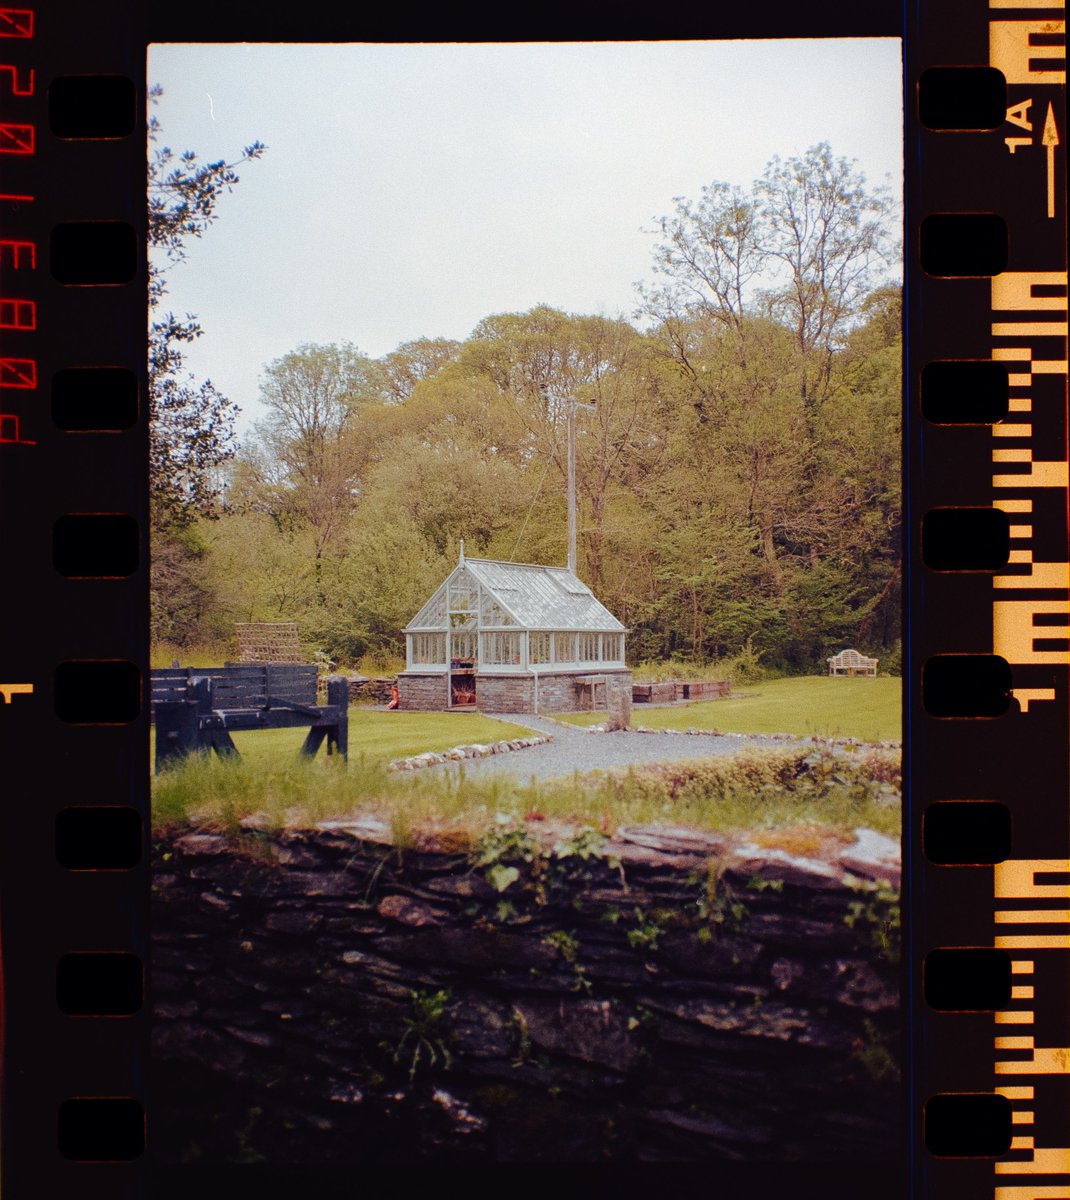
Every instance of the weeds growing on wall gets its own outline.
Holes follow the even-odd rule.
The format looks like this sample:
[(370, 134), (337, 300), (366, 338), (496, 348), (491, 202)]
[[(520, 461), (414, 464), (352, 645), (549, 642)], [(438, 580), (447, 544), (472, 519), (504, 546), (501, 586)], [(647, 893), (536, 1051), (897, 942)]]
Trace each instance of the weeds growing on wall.
[[(447, 1043), (448, 1035), (445, 1028), (444, 1020), (451, 997), (448, 989), (434, 991), (415, 989), (410, 991), (411, 1003), (411, 1014), (404, 1018), (404, 1032), (392, 1053), (393, 1061), (406, 1067), (410, 1086), (421, 1066), (430, 1070), (440, 1063), (443, 1070), (448, 1070), (452, 1062), (452, 1055)], [(390, 1049), (389, 1044), (383, 1043), (381, 1049)]]

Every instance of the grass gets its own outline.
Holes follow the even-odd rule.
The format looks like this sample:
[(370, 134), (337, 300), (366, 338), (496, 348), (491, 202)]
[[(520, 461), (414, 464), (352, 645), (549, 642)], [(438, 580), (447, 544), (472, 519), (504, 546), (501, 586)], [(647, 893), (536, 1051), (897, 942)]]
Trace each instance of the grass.
[[(372, 710), (351, 706), (349, 713), (349, 754), (352, 759), (364, 758), (368, 764), (383, 763), (429, 751), (441, 751), (456, 745), (495, 741), (530, 736), (530, 729), (475, 714), (408, 712)], [(307, 734), (307, 727), (232, 733), (232, 738), (244, 761), (261, 769), (284, 768), (296, 756)]]
[(237, 650), (236, 639), (232, 638), (228, 641), (205, 643), (184, 647), (162, 640), (153, 641), (150, 647), (150, 669), (170, 668), (175, 659), (183, 666), (204, 666), (237, 659)]
[[(429, 751), (441, 751), (456, 745), (489, 742), (532, 736), (529, 729), (476, 714), (385, 711), (350, 707), (348, 739), (350, 757), (383, 763)], [(261, 761), (269, 756), (296, 755), (307, 733), (305, 728), (237, 733), (232, 736), (240, 753), (252, 763)]]
[[(456, 745), (526, 736), (528, 730), (476, 714), (386, 712), (350, 709), (348, 766), (319, 754), (313, 761), (296, 758), (305, 729), (263, 731), (233, 734), (242, 759), (224, 762), (213, 756), (195, 756), (157, 776), (153, 786), (153, 822), (156, 829), (188, 824), (235, 833), (242, 817), (263, 813), (270, 826), (307, 825), (329, 818), (371, 816), (386, 822), (399, 847), (425, 843), (467, 851), (502, 815), (533, 828), (585, 824), (608, 834), (623, 824), (665, 823), (719, 831), (750, 830), (805, 831), (807, 837), (844, 836), (860, 825), (897, 837), (901, 820), (897, 798), (899, 754), (892, 751), (860, 751), (846, 757), (791, 748), (743, 751), (730, 756), (639, 768), (621, 773), (526, 784), (514, 776), (471, 776), (424, 771), (399, 773), (386, 770), (389, 760)], [(665, 727), (700, 726), (704, 719), (718, 729), (759, 732), (839, 733), (875, 741), (898, 734), (898, 680), (786, 679), (756, 685), (734, 699), (638, 711), (640, 721)], [(577, 714), (580, 724), (598, 719), (600, 714)]]
[[(778, 679), (742, 686), (726, 698), (668, 707), (634, 706), (632, 722), (656, 729), (681, 728), (714, 729), (721, 732), (765, 734), (781, 733), (799, 736), (852, 737), (869, 743), (901, 738), (901, 680), (897, 678), (851, 678), (807, 677)], [(581, 726), (604, 721), (604, 714), (587, 712), (558, 718)]]
[[(387, 773), (388, 762), (428, 751), (441, 751), (456, 745), (505, 740), (530, 735), (529, 729), (476, 714), (427, 713), (374, 711), (351, 706), (349, 716), (349, 762), (346, 770), (338, 758), (328, 758), (321, 749), (314, 760), (300, 760), (297, 754), (308, 731), (304, 728), (239, 732), (231, 734), (241, 758), (224, 762), (214, 755), (194, 756), (153, 779), (153, 822), (165, 825), (185, 821), (232, 829), (242, 817), (263, 811), (275, 825), (288, 821), (309, 822), (363, 810), (364, 799), (396, 794), (398, 776)], [(155, 761), (154, 730), (149, 761)]]
[[(402, 773), (386, 771), (387, 755), (352, 755), (345, 770), (338, 759), (295, 760), (290, 754), (228, 761), (197, 755), (154, 778), (152, 823), (158, 829), (187, 824), (234, 833), (242, 817), (262, 813), (271, 827), (311, 825), (327, 818), (375, 817), (387, 824), (398, 847), (426, 844), (466, 851), (502, 817), (549, 830), (560, 824), (590, 826), (607, 834), (624, 824), (666, 823), (715, 830), (813, 827), (843, 835), (860, 825), (897, 837), (900, 821), (897, 797), (898, 754), (887, 751), (845, 757), (781, 749), (634, 769), (620, 773), (525, 784), (513, 776), (471, 776), (425, 771)], [(467, 725), (470, 718), (452, 718)]]

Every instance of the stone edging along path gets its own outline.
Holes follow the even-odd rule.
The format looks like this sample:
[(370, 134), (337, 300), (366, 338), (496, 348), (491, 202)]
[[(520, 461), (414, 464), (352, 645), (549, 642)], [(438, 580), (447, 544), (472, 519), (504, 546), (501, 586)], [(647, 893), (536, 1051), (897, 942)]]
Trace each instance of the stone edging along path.
[(552, 740), (549, 736), (535, 735), (530, 737), (511, 739), (485, 744), (469, 744), (452, 747), (442, 752), (428, 752), (392, 761), (388, 765), (388, 771), (406, 771), (474, 758), (480, 758), (545, 744)]
[[(505, 739), (495, 742), (457, 745), (441, 752), (428, 752), (391, 761), (387, 766), (390, 771), (407, 771), (470, 759), (476, 759), (542, 745), (554, 741), (553, 737), (546, 735), (533, 735), (525, 738)], [(854, 738), (825, 738), (812, 735), (801, 737), (789, 734), (748, 734), (695, 728), (681, 729), (656, 729), (644, 726), (632, 726), (626, 732), (645, 734), (666, 734), (684, 736), (712, 736), (737, 738), (742, 742), (753, 740), (792, 742), (834, 747), (861, 747), (897, 750), (901, 748), (901, 741), (864, 742)], [(604, 724), (582, 727), (559, 722), (563, 731), (599, 734), (616, 732)]]
[[(665, 734), (687, 736), (711, 736), (737, 738), (743, 741), (757, 739), (840, 747), (860, 747), (901, 750), (901, 740), (890, 740), (869, 742), (854, 738), (821, 737), (813, 735), (802, 736), (783, 733), (743, 733), (697, 728), (679, 729), (671, 728), (659, 729), (643, 726), (630, 726), (628, 732), (647, 734)], [(585, 727), (579, 726), (571, 727), (595, 734), (614, 732), (605, 723)]]

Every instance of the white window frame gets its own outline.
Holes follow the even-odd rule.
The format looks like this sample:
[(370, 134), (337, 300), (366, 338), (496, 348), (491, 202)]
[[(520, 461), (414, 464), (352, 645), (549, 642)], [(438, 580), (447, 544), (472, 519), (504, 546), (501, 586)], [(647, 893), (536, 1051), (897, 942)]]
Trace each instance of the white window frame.
[[(480, 631), (480, 647), (479, 670), (516, 671), (526, 666), (526, 648), (521, 630)], [(515, 661), (511, 654), (508, 661), (503, 660), (506, 645), (515, 646)]]
[[(470, 659), (478, 665), (478, 655), (479, 651), (478, 632), (474, 629), (470, 630), (452, 630), (450, 634), (449, 655), (451, 662), (453, 658), (466, 659)], [(463, 648), (455, 643), (463, 640), (470, 640), (472, 651), (471, 655), (456, 654), (452, 651)]]
[(601, 662), (600, 634), (590, 632), (582, 632), (577, 635), (577, 646), (578, 662), (582, 664), (589, 664)]
[(620, 663), (624, 662), (623, 653), (623, 633), (602, 633), (601, 651), (602, 661), (608, 663)]
[[(546, 631), (528, 631), (528, 663), (533, 667), (548, 667), (552, 665), (553, 635)], [(536, 657), (535, 648), (536, 643), (533, 639), (545, 639), (545, 651), (544, 656)]]
[[(579, 662), (575, 656), (577, 648), (577, 634), (566, 632), (554, 632), (553, 637), (553, 655), (552, 662), (556, 665), (562, 665), (575, 666)], [(567, 658), (561, 657), (559, 652), (560, 640), (571, 639), (571, 656)]]
[[(407, 634), (407, 668), (412, 669), (425, 669), (444, 670), (447, 666), (445, 658), (446, 648), (446, 635), (444, 631), (427, 631)], [(425, 660), (424, 656), (428, 653), (428, 643), (434, 638), (435, 648), (430, 653), (441, 653), (441, 658)]]

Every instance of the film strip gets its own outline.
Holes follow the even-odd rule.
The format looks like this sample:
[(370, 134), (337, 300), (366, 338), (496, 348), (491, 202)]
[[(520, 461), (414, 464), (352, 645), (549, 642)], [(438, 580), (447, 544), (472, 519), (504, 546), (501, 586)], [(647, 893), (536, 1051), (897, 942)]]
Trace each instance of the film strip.
[[(144, 383), (143, 163), (139, 51), (123, 44), (119, 24), (87, 11), (65, 13), (61, 29), (53, 7), (29, 3), (0, 8), (0, 507), (4, 547), (3, 648), (0, 672), (0, 734), (5, 762), (2, 880), (3, 1048), (3, 1185), (11, 1193), (81, 1190), (88, 1195), (135, 1194), (120, 1176), (144, 1151), (145, 965), (147, 959), (143, 740), (139, 680), (147, 663), (145, 614), (146, 529)], [(111, 1179), (92, 1176), (92, 1166), (104, 1162)]]
[[(923, 0), (902, 24), (891, 4), (863, 18), (812, 10), (681, 21), (671, 37), (903, 34), (905, 67), (907, 367), (904, 378), (908, 591), (904, 750), (909, 771), (903, 847), (910, 896), (904, 985), (904, 1192), (916, 1197), (1070, 1198), (1070, 984), (1070, 876), (1067, 497), (1064, 8), (1018, 0)], [(0, 885), (2, 1179), (12, 1194), (163, 1195), (171, 1180), (154, 1169), (148, 1091), (147, 938), (148, 720), (140, 686), (148, 668), (144, 203), (145, 47), (150, 40), (405, 40), (405, 31), (348, 27), (261, 6), (253, 28), (242, 13), (154, 13), (125, 2), (65, 10), (25, 0), (0, 8), (0, 529), (6, 580), (0, 591), (0, 726), (6, 783)], [(580, 27), (573, 13), (569, 37), (665, 37), (666, 30)], [(823, 1194), (837, 1190), (835, 1163), (815, 1176)], [(765, 1174), (737, 1164), (741, 1181), (763, 1183)], [(798, 1172), (776, 1180), (802, 1196)]]
[(1066, 1139), (1068, 1044), (1066, 901), (1068, 890), (1068, 628), (1065, 190), (1060, 146), (1065, 137), (1065, 40), (1062, 8), (993, 0), (990, 5), (930, 4), (906, 42), (908, 269), (907, 422), (909, 642), (906, 751), (909, 775), (904, 852), (911, 865), (910, 972), (904, 986), (911, 1008), (911, 1173), (919, 1196), (990, 1196), (1010, 1200), (1070, 1195), (1070, 1155)]

